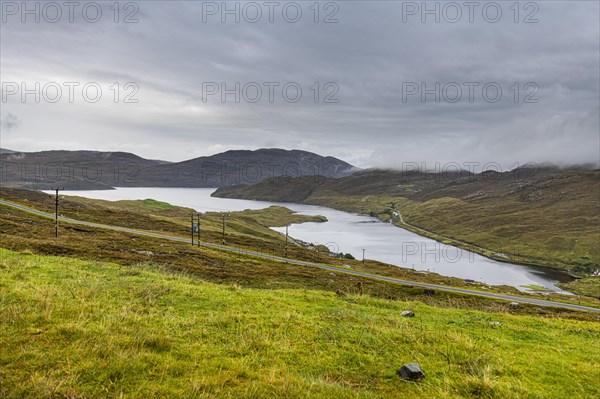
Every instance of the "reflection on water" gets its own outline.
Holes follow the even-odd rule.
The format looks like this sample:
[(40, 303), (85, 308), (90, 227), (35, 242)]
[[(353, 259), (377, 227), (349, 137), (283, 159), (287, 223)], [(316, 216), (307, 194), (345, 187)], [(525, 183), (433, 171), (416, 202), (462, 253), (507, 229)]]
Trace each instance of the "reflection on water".
[[(357, 259), (362, 258), (364, 248), (366, 258), (417, 270), (434, 272), (439, 274), (488, 283), (494, 285), (509, 285), (521, 289), (526, 285), (539, 285), (553, 291), (562, 292), (553, 282), (558, 281), (570, 281), (570, 276), (555, 269), (517, 265), (495, 261), (471, 252), (437, 242), (367, 216), (357, 215), (328, 208), (301, 204), (279, 204), (305, 215), (322, 215), (327, 217), (328, 223), (306, 223), (289, 226), (289, 236), (310, 243), (326, 245), (334, 252), (350, 253)], [(260, 209), (276, 204), (270, 202), (216, 198), (209, 196), (215, 189), (189, 188), (147, 188), (119, 188), (115, 190), (89, 191), (65, 191), (64, 195), (77, 195), (91, 198), (111, 200), (136, 199), (145, 199), (150, 198), (196, 209), (201, 212), (241, 211), (247, 209)], [(284, 233), (286, 227), (273, 230)]]

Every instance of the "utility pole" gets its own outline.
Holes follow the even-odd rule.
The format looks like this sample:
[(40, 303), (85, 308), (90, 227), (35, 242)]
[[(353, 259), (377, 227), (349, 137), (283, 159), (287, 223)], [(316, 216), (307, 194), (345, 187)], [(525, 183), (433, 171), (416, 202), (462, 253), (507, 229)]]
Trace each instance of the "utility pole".
[(191, 244), (193, 247), (194, 243), (194, 214), (192, 213), (190, 214), (191, 228)]
[(192, 247), (194, 244), (194, 233), (197, 233), (197, 245), (200, 246), (200, 213), (191, 213), (190, 217), (191, 219), (191, 241)]
[(198, 226), (197, 231), (197, 243), (200, 248), (200, 226), (201, 228), (200, 219), (200, 213), (197, 213)]
[(362, 250), (363, 254), (362, 259), (362, 263), (366, 262), (365, 261), (365, 253), (366, 249), (363, 248)]
[(55, 191), (55, 237), (58, 238), (59, 226), (59, 218), (58, 214), (59, 206), (59, 192), (60, 190), (64, 190), (64, 188), (52, 188), (50, 189)]
[(224, 212), (222, 215), (222, 244), (224, 245), (226, 244), (225, 235), (225, 229), (226, 223), (225, 219), (226, 215)]
[(286, 229), (285, 244), (285, 258), (289, 257), (288, 256), (288, 229), (289, 225), (286, 225)]

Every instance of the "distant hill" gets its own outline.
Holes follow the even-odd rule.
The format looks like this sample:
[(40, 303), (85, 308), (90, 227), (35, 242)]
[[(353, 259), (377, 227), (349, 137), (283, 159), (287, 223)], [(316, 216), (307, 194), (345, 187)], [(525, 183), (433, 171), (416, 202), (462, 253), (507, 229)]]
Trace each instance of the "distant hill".
[(442, 173), (413, 171), (407, 172), (376, 169), (360, 170), (349, 176), (338, 179), (321, 178), (317, 179), (305, 177), (294, 179), (285, 178), (272, 179), (252, 185), (244, 185), (222, 188), (213, 195), (219, 197), (238, 198), (287, 202), (310, 202), (315, 198), (327, 195), (360, 196), (382, 195), (403, 197), (420, 201), (443, 197), (461, 197), (492, 190), (495, 195), (504, 194), (521, 186), (525, 182), (531, 182), (557, 174), (561, 171), (558, 167), (545, 167), (543, 168), (522, 168), (502, 173), (491, 171), (475, 174), (465, 170)]
[(8, 154), (17, 152), (18, 151), (9, 150), (11, 149), (0, 148), (0, 154)]
[(138, 187), (217, 187), (242, 184), (252, 184), (268, 178), (306, 176), (345, 177), (358, 169), (347, 163), (332, 157), (326, 157), (305, 151), (274, 149), (262, 149), (254, 151), (229, 151), (219, 154), (173, 163), (142, 158), (134, 154), (123, 152), (77, 151), (10, 152), (0, 154), (0, 163), (2, 163), (2, 186), (35, 189), (45, 189), (58, 185), (67, 189), (110, 189), (117, 186)]
[(149, 160), (127, 152), (74, 151), (56, 150), (52, 151), (0, 153), (0, 160), (2, 173), (1, 180), (3, 186), (34, 189), (48, 189), (52, 186), (59, 186), (68, 189), (110, 189), (114, 186), (129, 179), (134, 180), (140, 169), (166, 163), (163, 161)]
[(287, 178), (302, 176), (322, 176), (336, 178), (347, 176), (357, 169), (351, 165), (337, 158), (321, 156), (310, 152), (295, 150), (269, 149), (260, 149), (255, 151), (241, 150), (229, 151), (211, 156), (197, 158), (167, 165), (159, 165), (147, 168), (141, 171), (140, 180), (145, 185), (153, 186), (190, 187), (218, 187), (245, 184), (252, 184), (264, 180), (283, 176)]

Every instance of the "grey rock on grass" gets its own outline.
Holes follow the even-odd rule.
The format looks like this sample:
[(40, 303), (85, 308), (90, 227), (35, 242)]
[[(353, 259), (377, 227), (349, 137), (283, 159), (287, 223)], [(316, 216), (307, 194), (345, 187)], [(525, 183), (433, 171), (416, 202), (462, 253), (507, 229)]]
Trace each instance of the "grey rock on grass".
[(419, 364), (415, 363), (406, 364), (401, 367), (397, 372), (398, 375), (407, 380), (417, 380), (425, 377), (425, 375)]

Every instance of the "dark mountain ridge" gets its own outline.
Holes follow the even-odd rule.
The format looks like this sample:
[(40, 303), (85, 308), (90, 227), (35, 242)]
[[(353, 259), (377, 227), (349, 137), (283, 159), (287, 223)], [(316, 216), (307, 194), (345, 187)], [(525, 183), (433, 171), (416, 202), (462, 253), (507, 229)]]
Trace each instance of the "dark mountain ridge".
[(74, 151), (59, 150), (35, 152), (9, 152), (0, 154), (0, 161), (2, 169), (1, 181), (3, 186), (34, 189), (47, 189), (51, 186), (59, 186), (68, 189), (109, 189), (120, 186), (131, 187), (216, 187), (231, 185), (256, 183), (264, 179), (282, 176), (292, 177), (309, 175), (314, 176), (339, 177), (347, 176), (358, 169), (348, 163), (333, 157), (326, 157), (300, 150), (260, 149), (255, 151), (243, 150), (233, 150), (218, 154), (172, 163), (164, 161), (146, 159), (126, 152)]
[(279, 177), (320, 176), (336, 178), (347, 176), (357, 169), (348, 163), (333, 157), (326, 157), (300, 150), (263, 149), (253, 151), (245, 150), (233, 150), (210, 156), (197, 158), (177, 163), (166, 165), (160, 165), (144, 169), (140, 174), (140, 180), (147, 185), (179, 187), (218, 187), (245, 184), (254, 184), (266, 179)]

